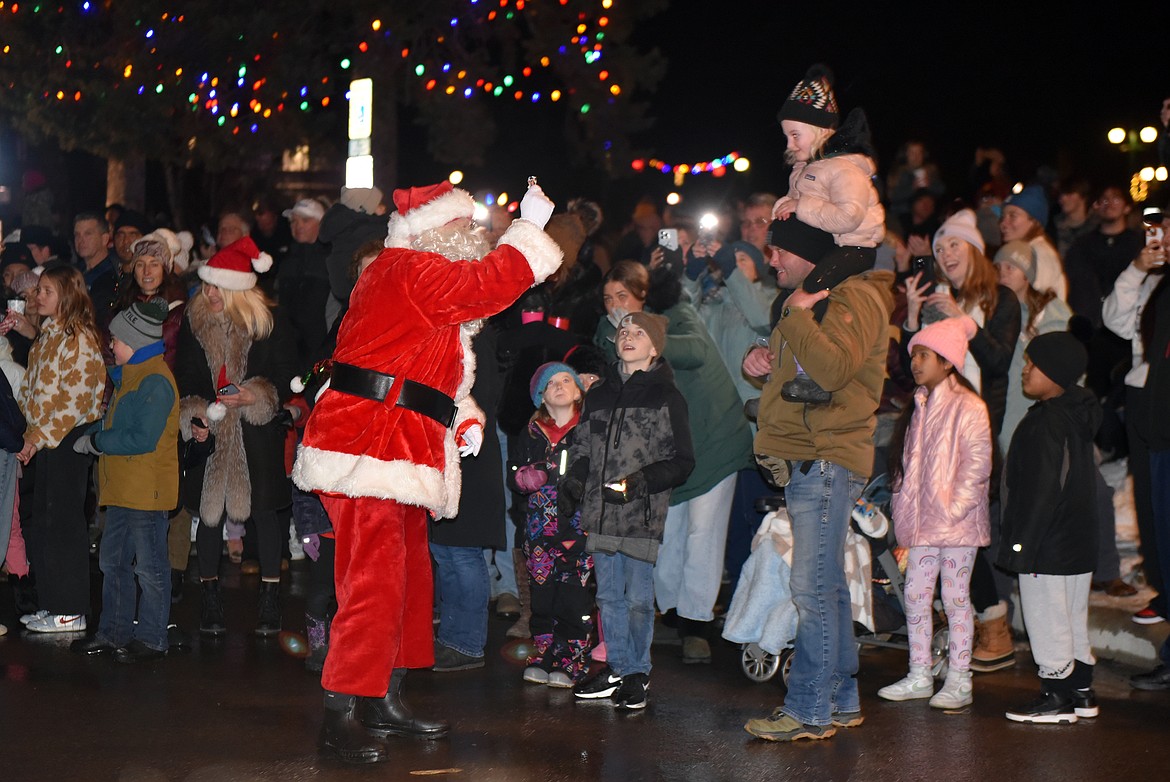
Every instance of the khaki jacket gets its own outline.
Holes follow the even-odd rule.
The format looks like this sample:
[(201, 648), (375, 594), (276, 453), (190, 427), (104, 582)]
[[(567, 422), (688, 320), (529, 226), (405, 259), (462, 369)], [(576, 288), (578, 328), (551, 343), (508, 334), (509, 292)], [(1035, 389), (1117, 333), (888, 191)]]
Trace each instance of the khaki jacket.
[[(827, 311), (818, 325), (811, 310), (794, 309), (780, 320), (770, 338), (770, 349), (776, 356), (770, 378), (764, 386), (759, 407), (755, 452), (795, 461), (824, 459), (863, 476), (871, 475), (873, 463), (875, 417), (886, 372), (890, 316), (893, 306), (893, 272), (874, 271), (850, 277), (832, 290)], [(796, 360), (813, 380), (833, 395), (828, 405), (808, 405), (783, 401), (780, 387), (796, 375)]]

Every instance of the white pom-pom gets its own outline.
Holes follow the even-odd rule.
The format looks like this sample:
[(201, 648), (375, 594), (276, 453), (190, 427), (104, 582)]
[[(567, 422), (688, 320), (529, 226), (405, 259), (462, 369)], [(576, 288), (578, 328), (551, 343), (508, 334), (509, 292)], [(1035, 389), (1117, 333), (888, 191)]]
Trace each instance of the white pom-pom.
[(255, 271), (259, 273), (263, 273), (268, 271), (271, 269), (273, 262), (272, 256), (262, 251), (259, 256), (252, 260), (252, 265)]
[(212, 421), (219, 421), (225, 418), (227, 411), (227, 407), (219, 401), (208, 404), (207, 411), (208, 419)]
[(301, 377), (297, 376), (290, 381), (290, 388), (294, 394), (299, 394), (303, 393), (305, 389), (305, 385)]

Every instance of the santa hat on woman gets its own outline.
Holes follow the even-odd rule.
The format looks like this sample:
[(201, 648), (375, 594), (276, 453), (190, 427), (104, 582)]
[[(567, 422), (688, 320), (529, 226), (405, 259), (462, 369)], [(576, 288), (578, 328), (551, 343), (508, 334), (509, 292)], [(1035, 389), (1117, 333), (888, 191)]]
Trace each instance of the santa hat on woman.
[(225, 290), (238, 291), (246, 291), (252, 289), (258, 281), (257, 273), (267, 272), (272, 266), (272, 256), (260, 251), (249, 236), (245, 236), (217, 251), (208, 262), (199, 267), (198, 274), (203, 281)]
[(435, 185), (398, 189), (393, 192), (393, 200), (398, 212), (391, 215), (389, 223), (389, 234), (384, 246), (395, 248), (405, 248), (410, 246), (411, 240), (428, 230), (440, 227), (460, 218), (472, 219), (474, 212), (474, 201), (468, 192), (454, 188), (450, 182), (445, 181)]

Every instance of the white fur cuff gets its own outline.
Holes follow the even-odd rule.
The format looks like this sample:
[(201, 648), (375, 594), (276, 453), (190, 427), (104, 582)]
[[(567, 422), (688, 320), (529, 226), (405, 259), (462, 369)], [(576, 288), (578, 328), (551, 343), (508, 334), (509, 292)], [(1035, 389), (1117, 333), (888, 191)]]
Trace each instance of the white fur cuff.
[(533, 272), (535, 283), (540, 284), (559, 268), (563, 260), (563, 253), (555, 241), (533, 223), (522, 218), (514, 221), (499, 240), (498, 245), (509, 245), (519, 251), (525, 258)]

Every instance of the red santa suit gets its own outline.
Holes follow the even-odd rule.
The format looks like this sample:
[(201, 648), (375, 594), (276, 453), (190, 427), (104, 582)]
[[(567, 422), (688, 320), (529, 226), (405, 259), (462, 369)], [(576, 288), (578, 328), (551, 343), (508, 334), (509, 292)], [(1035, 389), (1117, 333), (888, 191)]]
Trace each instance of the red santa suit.
[[(433, 666), (432, 582), (427, 533), (427, 511), (439, 518), (456, 515), (461, 483), (457, 437), (482, 415), (468, 395), (474, 380), (474, 355), (470, 347), (476, 322), (504, 310), (529, 287), (546, 279), (562, 263), (561, 249), (534, 222), (515, 220), (493, 251), (479, 260), (452, 261), (442, 255), (410, 249), (410, 241), (425, 231), (473, 214), (470, 194), (445, 185), (397, 192), (393, 195), (400, 212), (391, 216), (387, 247), (359, 277), (338, 335), (333, 361), (395, 377), (384, 402), (325, 387), (307, 423), (292, 476), (298, 487), (319, 493), (336, 532), (335, 577), (339, 609), (332, 623), (330, 649), (321, 682), (325, 690), (375, 698), (385, 696), (392, 669)], [(452, 427), (397, 403), (402, 380), (410, 380), (451, 397), (457, 412)]]

